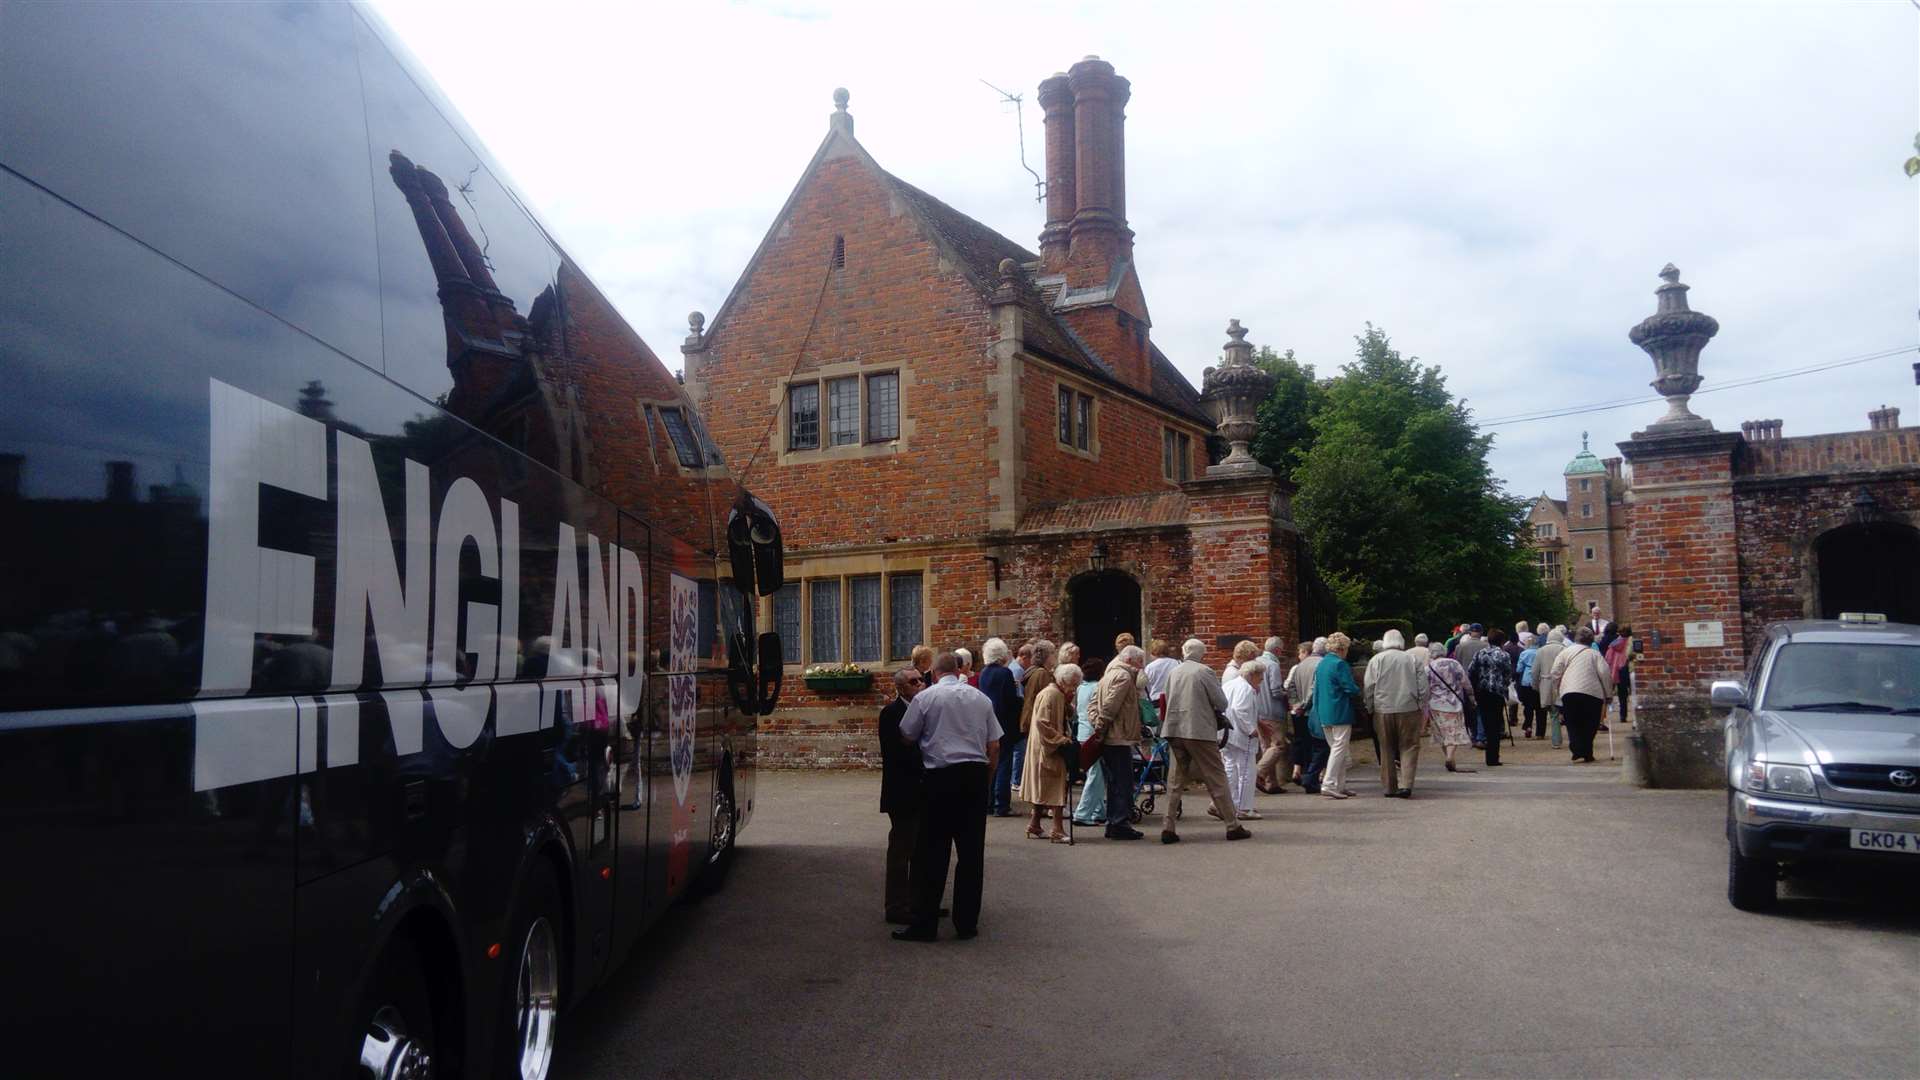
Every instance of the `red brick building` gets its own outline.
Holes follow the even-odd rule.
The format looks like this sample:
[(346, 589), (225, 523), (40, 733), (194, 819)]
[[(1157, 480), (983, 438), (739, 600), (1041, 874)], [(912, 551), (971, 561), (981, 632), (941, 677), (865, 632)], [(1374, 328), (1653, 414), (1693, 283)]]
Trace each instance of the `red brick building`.
[(1628, 608), (1617, 617), (1633, 624), (1646, 649), (1634, 672), (1636, 725), (1647, 752), (1648, 780), (1661, 786), (1719, 786), (1724, 757), (1721, 722), (1708, 708), (1708, 688), (1714, 679), (1740, 677), (1769, 623), (1791, 619), (1836, 617), (1843, 611), (1878, 612), (1895, 621), (1920, 622), (1920, 428), (1899, 426), (1899, 409), (1873, 409), (1864, 431), (1785, 438), (1781, 420), (1749, 421), (1739, 433), (1716, 431), (1710, 422), (1687, 411), (1686, 399), (1698, 385), (1697, 356), (1719, 327), (1712, 319), (1689, 309), (1676, 269), (1666, 268), (1657, 312), (1634, 329), (1633, 339), (1653, 356), (1660, 376), (1653, 385), (1672, 401), (1670, 413), (1619, 446), (1632, 468), (1629, 508)]
[[(1039, 87), (1046, 118), (1047, 212), (1037, 255), (884, 170), (856, 139), (842, 90), (827, 135), (711, 325), (695, 314), (685, 347), (687, 388), (734, 473), (774, 507), (787, 531), (789, 587), (772, 602), (796, 689), (761, 744), (766, 761), (831, 765), (871, 759), (873, 711), (892, 691), (884, 676), (867, 693), (813, 693), (798, 678), (805, 665), (852, 661), (881, 676), (903, 663), (914, 644), (976, 646), (989, 635), (1079, 641), (1089, 656), (1110, 656), (1116, 633), (1165, 638), (1296, 635), (1297, 542), (1284, 486), (1251, 461), (1208, 467), (1214, 412), (1151, 340), (1151, 322), (1126, 220), (1123, 122), (1129, 83), (1091, 56)], [(1227, 348), (1233, 387), (1252, 354), (1236, 321)]]

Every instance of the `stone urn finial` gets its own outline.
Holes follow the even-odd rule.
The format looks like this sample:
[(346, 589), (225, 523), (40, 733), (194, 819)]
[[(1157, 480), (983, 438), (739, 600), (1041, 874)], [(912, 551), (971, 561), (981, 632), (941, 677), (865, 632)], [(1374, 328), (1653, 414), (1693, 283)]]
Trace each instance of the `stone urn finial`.
[(1274, 379), (1253, 362), (1254, 347), (1246, 341), (1247, 331), (1236, 318), (1231, 320), (1226, 331), (1230, 339), (1223, 349), (1224, 356), (1221, 366), (1205, 369), (1202, 400), (1215, 420), (1218, 431), (1230, 443), (1230, 453), (1222, 462), (1207, 469), (1209, 475), (1270, 475), (1271, 471), (1254, 459), (1249, 448), (1257, 429), (1257, 408), (1273, 390)]
[(1629, 331), (1630, 340), (1645, 351), (1653, 361), (1657, 375), (1650, 385), (1668, 400), (1668, 413), (1650, 425), (1647, 434), (1678, 434), (1713, 431), (1711, 423), (1688, 410), (1688, 401), (1702, 381), (1698, 368), (1700, 352), (1720, 328), (1715, 318), (1689, 309), (1686, 294), (1690, 287), (1680, 282), (1680, 271), (1670, 262), (1658, 274), (1664, 283), (1656, 289), (1657, 311)]

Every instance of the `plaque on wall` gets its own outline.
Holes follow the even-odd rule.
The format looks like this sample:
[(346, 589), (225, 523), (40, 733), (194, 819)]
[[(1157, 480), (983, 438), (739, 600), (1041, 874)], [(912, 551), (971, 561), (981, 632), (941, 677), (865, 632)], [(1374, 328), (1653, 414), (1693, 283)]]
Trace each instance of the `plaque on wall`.
[(1723, 622), (1719, 621), (1702, 621), (1684, 623), (1684, 642), (1686, 648), (1707, 648), (1724, 646)]

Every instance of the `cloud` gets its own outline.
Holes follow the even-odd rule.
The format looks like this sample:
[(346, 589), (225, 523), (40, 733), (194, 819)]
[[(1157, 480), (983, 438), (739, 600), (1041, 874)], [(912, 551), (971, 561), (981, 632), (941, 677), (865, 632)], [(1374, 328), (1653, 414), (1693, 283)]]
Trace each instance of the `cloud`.
[[(1913, 129), (1915, 11), (1909, 5), (1715, 4), (1677, 5), (1036, 5), (975, 18), (943, 8), (826, 3), (545, 7), (384, 1), (381, 10), (610, 298), (670, 363), (688, 310), (718, 307), (826, 130), (833, 86), (849, 86), (859, 137), (884, 167), (1032, 247), (1042, 218), (1019, 164), (1015, 116), (980, 79), (1025, 95), (1026, 160), (1039, 168), (1042, 127), (1032, 88), (1088, 52), (1109, 58), (1134, 84), (1127, 129), (1128, 204), (1157, 341), (1192, 378), (1217, 358), (1227, 318), (1241, 317), (1258, 343), (1293, 348), (1326, 371), (1353, 355), (1352, 338), (1370, 319), (1407, 351), (1441, 367), (1482, 418), (1641, 394), (1653, 372), (1625, 331), (1652, 310), (1656, 270), (1671, 259), (1724, 329), (1702, 358), (1707, 383), (1915, 342), (1920, 188), (1900, 174)], [(1700, 397), (1697, 408), (1725, 431), (1752, 417), (1782, 416), (1789, 434), (1862, 428), (1870, 407), (1914, 403), (1909, 357)], [(1602, 454), (1663, 410), (1648, 405), (1498, 429), (1494, 466), (1517, 493), (1560, 489), (1559, 471), (1588, 428)]]

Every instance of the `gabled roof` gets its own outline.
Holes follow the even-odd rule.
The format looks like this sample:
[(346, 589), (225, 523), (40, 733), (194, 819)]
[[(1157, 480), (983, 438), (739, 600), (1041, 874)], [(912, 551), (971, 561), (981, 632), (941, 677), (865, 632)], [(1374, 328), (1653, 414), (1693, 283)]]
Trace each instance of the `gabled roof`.
[[(832, 129), (826, 137), (725, 302), (706, 328), (709, 337), (716, 333), (810, 177), (825, 159), (851, 153), (865, 163), (906, 207), (934, 241), (949, 254), (970, 284), (986, 299), (999, 286), (999, 262), (1008, 258), (1025, 268), (1039, 263), (1039, 256), (987, 226), (882, 169), (853, 137)], [(1120, 380), (1111, 367), (1058, 317), (1053, 308), (1062, 291), (1030, 286), (1022, 295), (1024, 349), (1122, 391), (1139, 396), (1138, 390)], [(1157, 347), (1152, 347), (1151, 399), (1158, 405), (1211, 431), (1215, 422), (1200, 401), (1199, 393)]]

